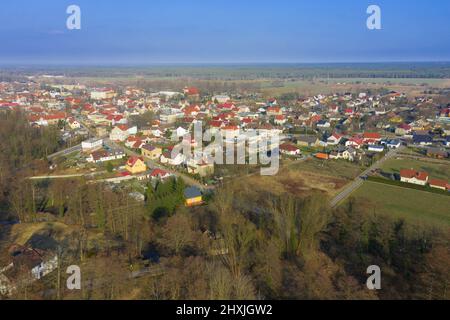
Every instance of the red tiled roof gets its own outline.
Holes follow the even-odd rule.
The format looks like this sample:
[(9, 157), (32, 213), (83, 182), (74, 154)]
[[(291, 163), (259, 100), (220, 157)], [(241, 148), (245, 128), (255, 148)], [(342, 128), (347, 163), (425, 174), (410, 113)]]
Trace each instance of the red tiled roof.
[(424, 172), (418, 172), (412, 169), (404, 169), (400, 171), (400, 176), (404, 178), (410, 179), (415, 178), (422, 181), (426, 181), (428, 177), (428, 173)]
[(377, 140), (381, 139), (381, 135), (378, 133), (371, 133), (367, 132), (365, 133), (364, 134), (364, 139), (370, 139)]
[(143, 162), (144, 162), (144, 159), (141, 157), (139, 157), (133, 156), (129, 158), (127, 162), (127, 165), (133, 167), (139, 159), (140, 160)]
[(152, 177), (163, 177), (170, 174), (170, 173), (164, 170), (160, 169), (154, 169), (151, 174)]
[(443, 188), (447, 188), (449, 185), (447, 181), (439, 179), (430, 179), (429, 182), (430, 186), (434, 186)]
[(294, 152), (299, 150), (298, 148), (290, 144), (286, 143), (283, 144), (279, 146), (280, 150), (284, 150), (290, 152)]
[(212, 127), (219, 128), (222, 126), (223, 122), (221, 121), (216, 120), (212, 120), (210, 123), (211, 128)]

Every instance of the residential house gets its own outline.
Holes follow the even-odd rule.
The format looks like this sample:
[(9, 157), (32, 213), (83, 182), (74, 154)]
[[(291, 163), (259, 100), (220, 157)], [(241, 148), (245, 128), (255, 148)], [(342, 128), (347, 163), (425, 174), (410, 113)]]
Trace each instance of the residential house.
[(368, 151), (373, 152), (381, 153), (382, 152), (385, 150), (384, 146), (380, 145), (369, 145), (368, 147)]
[(386, 146), (391, 149), (396, 149), (400, 148), (402, 143), (401, 142), (400, 140), (396, 139), (392, 140), (391, 140), (386, 143)]
[(348, 147), (352, 147), (356, 149), (360, 149), (364, 144), (364, 139), (362, 138), (354, 137), (347, 140), (345, 145)]
[(302, 155), (301, 154), (301, 152), (299, 148), (291, 144), (287, 143), (284, 143), (279, 146), (280, 153), (287, 155), (294, 156)]
[(162, 154), (162, 149), (158, 147), (146, 144), (142, 146), (141, 151), (142, 155), (151, 159), (152, 160), (159, 160)]
[(413, 139), (414, 144), (423, 145), (432, 145), (433, 143), (433, 138), (428, 134), (414, 134)]
[(214, 174), (214, 164), (213, 162), (209, 162), (201, 161), (200, 163), (198, 162), (193, 159), (191, 159), (187, 164), (188, 173), (193, 174), (197, 174), (202, 177), (205, 177), (210, 176)]
[(103, 145), (103, 139), (93, 138), (82, 142), (82, 151), (85, 152), (91, 152), (95, 150), (100, 149)]
[(338, 145), (341, 141), (343, 137), (341, 137), (343, 136), (335, 133), (327, 139), (327, 144), (330, 145)]
[(184, 94), (189, 97), (194, 98), (198, 98), (200, 96), (200, 92), (198, 88), (194, 87), (185, 87), (183, 91)]
[(172, 155), (172, 152), (170, 151), (165, 151), (167, 152), (163, 152), (161, 156), (160, 161), (163, 164), (167, 164), (173, 166), (178, 166), (184, 163), (186, 159), (186, 157), (181, 153), (177, 153), (176, 155)]
[(430, 187), (433, 188), (439, 189), (444, 191), (449, 190), (450, 190), (450, 183), (447, 182), (447, 181), (439, 179), (430, 179), (429, 182)]
[(412, 169), (404, 169), (400, 171), (401, 182), (409, 183), (424, 186), (427, 184), (429, 177), (428, 173), (424, 172), (418, 172)]
[(140, 157), (133, 156), (128, 159), (125, 169), (130, 173), (133, 174), (137, 174), (145, 172), (147, 169), (147, 167), (143, 158), (141, 157)]
[(363, 139), (365, 144), (376, 144), (381, 141), (382, 138), (380, 134), (378, 133), (374, 133), (366, 132), (365, 134), (364, 132)]
[(6, 267), (0, 268), (0, 294), (5, 296), (12, 294), (16, 290), (17, 274), (21, 274), (27, 278), (18, 281), (23, 281), (25, 280), (30, 283), (41, 279), (51, 273), (58, 268), (58, 256), (49, 250), (45, 250), (19, 245), (13, 245), (9, 250), (11, 261)]
[(188, 208), (189, 207), (195, 206), (203, 204), (202, 194), (201, 192), (198, 188), (194, 187), (190, 187), (186, 189), (185, 188), (184, 194), (185, 200), (185, 204)]
[(125, 153), (121, 150), (109, 151), (102, 149), (104, 150), (98, 150), (91, 153), (87, 159), (86, 157), (86, 161), (92, 163), (101, 163), (116, 160), (122, 159), (125, 157)]
[(275, 115), (274, 123), (277, 125), (284, 125), (287, 121), (286, 117), (283, 115), (277, 115), (276, 117)]
[(68, 123), (69, 127), (73, 130), (79, 129), (81, 128), (81, 124), (76, 120), (72, 118), (71, 117), (68, 121)]
[(341, 154), (343, 155), (343, 159), (353, 162), (355, 159), (357, 155), (357, 154), (356, 150), (351, 147), (349, 147)]
[(329, 128), (331, 127), (331, 123), (325, 120), (321, 120), (319, 121), (318, 121), (316, 125), (318, 129), (319, 128)]
[(134, 135), (137, 134), (137, 127), (131, 127), (131, 128), (126, 125), (120, 125), (113, 128), (110, 134), (110, 139), (113, 141), (117, 141), (122, 142), (126, 140), (130, 135)]
[(319, 139), (315, 136), (301, 135), (303, 136), (298, 137), (297, 140), (297, 144), (302, 147), (311, 147), (316, 145)]
[(152, 171), (150, 175), (152, 179), (156, 179), (162, 181), (163, 181), (173, 176), (170, 172), (157, 168)]
[(277, 106), (273, 106), (275, 107), (268, 107), (266, 111), (268, 116), (278, 116), (282, 115), (282, 108)]

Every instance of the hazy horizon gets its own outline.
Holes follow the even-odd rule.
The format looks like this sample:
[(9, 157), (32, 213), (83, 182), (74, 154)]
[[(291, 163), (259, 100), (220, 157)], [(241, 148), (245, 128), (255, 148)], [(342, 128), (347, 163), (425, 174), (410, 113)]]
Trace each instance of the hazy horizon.
[[(1, 12), (0, 40), (5, 45), (0, 53), (0, 65), (121, 65), (140, 66), (160, 64), (233, 64), (304, 63), (341, 63), (433, 62), (450, 61), (450, 43), (444, 39), (450, 39), (450, 29), (447, 25), (450, 2), (431, 3), (425, 0), (371, 1), (342, 0), (337, 3), (329, 0), (305, 1), (284, 1), (264, 0), (256, 2), (231, 1), (218, 0), (214, 1), (198, 0), (194, 2), (177, 0), (167, 1), (152, 1), (132, 0), (125, 4), (114, 1), (49, 1), (19, 0), (3, 4)], [(375, 4), (381, 7), (381, 30), (369, 30), (366, 25), (367, 6)], [(66, 26), (68, 5), (77, 4), (81, 10), (81, 30), (68, 30)]]

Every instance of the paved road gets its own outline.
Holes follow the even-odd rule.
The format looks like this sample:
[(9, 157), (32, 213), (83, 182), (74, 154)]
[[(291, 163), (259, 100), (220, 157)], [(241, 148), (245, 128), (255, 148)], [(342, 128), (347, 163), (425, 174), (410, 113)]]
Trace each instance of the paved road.
[(364, 181), (361, 177), (369, 175), (373, 170), (379, 169), (384, 162), (389, 159), (395, 156), (396, 154), (404, 149), (403, 146), (398, 149), (394, 149), (389, 151), (386, 155), (358, 176), (353, 182), (349, 184), (330, 202), (330, 207), (335, 208), (343, 201), (362, 185)]
[(81, 144), (74, 146), (70, 148), (65, 149), (50, 155), (47, 158), (50, 160), (57, 157), (64, 156), (68, 155), (72, 153), (77, 152), (82, 150)]
[(32, 180), (38, 180), (55, 179), (65, 179), (69, 178), (82, 177), (88, 175), (86, 174), (70, 174), (68, 175), (50, 175), (38, 176), (30, 177), (27, 179)]

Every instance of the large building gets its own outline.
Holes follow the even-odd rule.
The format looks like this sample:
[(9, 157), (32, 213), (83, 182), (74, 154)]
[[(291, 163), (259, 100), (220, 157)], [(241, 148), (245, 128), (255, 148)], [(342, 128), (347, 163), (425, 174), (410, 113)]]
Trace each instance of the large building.
[(85, 152), (90, 152), (99, 149), (103, 146), (103, 139), (93, 138), (82, 142), (82, 151)]
[(92, 91), (91, 94), (91, 99), (94, 100), (102, 100), (111, 99), (115, 97), (116, 95), (115, 91), (109, 88), (105, 88), (107, 89), (103, 89)]

